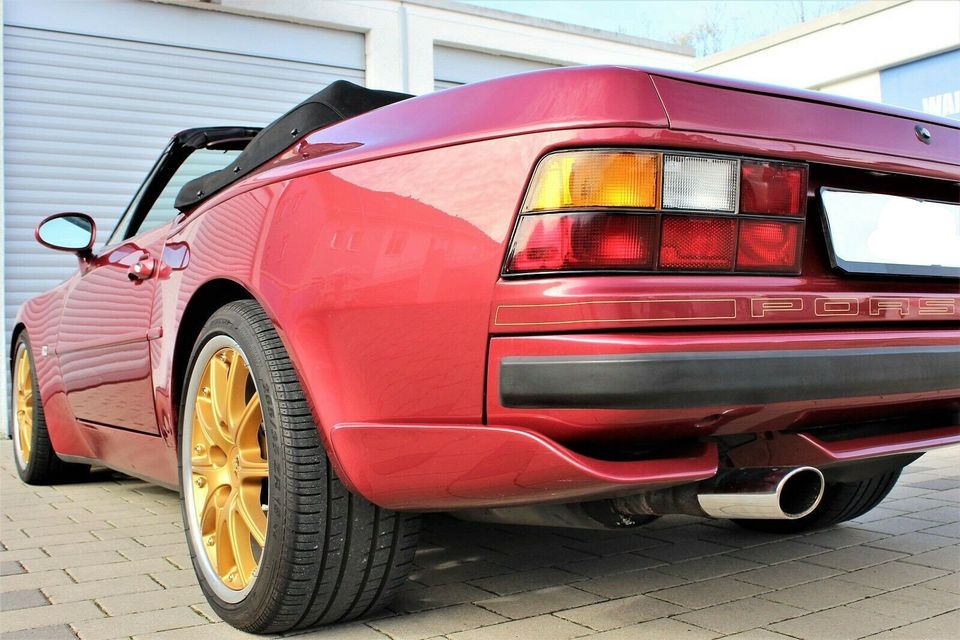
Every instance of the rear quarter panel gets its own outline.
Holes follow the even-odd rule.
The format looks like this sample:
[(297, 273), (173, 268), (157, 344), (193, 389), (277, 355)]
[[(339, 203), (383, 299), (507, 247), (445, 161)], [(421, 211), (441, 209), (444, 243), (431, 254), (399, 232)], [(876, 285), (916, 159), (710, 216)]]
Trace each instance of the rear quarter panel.
[[(545, 141), (536, 135), (458, 145), (332, 169), (270, 184), (239, 194), (191, 218), (174, 233), (168, 244), (189, 246), (189, 265), (166, 275), (161, 315), (165, 335), (175, 335), (185, 307), (201, 284), (224, 276), (243, 285), (258, 299), (275, 323), (293, 359), (322, 430), (346, 421), (398, 422), (453, 421), (466, 424), (481, 423), (490, 300), (498, 277), (504, 244), (528, 174)], [(170, 380), (173, 339), (165, 340), (156, 355), (155, 380)], [(165, 423), (175, 424), (169, 383), (157, 393)]]

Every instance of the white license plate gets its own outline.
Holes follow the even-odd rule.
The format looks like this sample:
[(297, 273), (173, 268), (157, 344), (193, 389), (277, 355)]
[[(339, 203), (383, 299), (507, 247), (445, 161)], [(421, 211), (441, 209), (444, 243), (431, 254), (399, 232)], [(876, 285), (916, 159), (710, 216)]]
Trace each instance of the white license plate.
[(960, 205), (881, 194), (846, 191), (822, 188), (820, 193), (824, 211), (831, 256), (834, 266), (851, 273), (960, 277)]

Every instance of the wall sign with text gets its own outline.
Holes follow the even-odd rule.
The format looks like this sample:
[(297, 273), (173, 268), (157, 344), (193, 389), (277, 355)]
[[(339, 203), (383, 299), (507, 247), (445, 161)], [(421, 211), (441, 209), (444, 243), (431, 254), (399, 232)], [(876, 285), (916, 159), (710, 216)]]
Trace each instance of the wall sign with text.
[(960, 48), (880, 71), (882, 103), (888, 104), (960, 120)]

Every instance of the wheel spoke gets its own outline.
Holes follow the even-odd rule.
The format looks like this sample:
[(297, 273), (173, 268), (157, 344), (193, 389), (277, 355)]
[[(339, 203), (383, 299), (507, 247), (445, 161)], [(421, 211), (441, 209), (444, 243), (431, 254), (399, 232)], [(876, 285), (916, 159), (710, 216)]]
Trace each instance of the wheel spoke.
[(216, 521), (217, 513), (219, 509), (215, 497), (216, 494), (215, 487), (210, 487), (200, 495), (202, 499), (199, 504), (197, 510), (201, 525), (201, 529), (203, 533), (211, 533), (210, 529)]
[(25, 460), (29, 460), (29, 454), (32, 448), (32, 434), (33, 428), (32, 419), (28, 417), (24, 419), (20, 427), (20, 436), (21, 450)]
[[(259, 560), (255, 555), (251, 538), (258, 538), (244, 512), (242, 495), (239, 490), (231, 496), (231, 513), (229, 521), (231, 529), (231, 538), (239, 581), (243, 587), (250, 582)], [(262, 546), (262, 542), (257, 541), (258, 545)]]
[(226, 499), (225, 504), (218, 509), (216, 516), (216, 559), (215, 567), (221, 578), (227, 585), (233, 588), (236, 581), (236, 559), (234, 541), (231, 520), (232, 510), (230, 506), (231, 496)]
[[(206, 445), (219, 447), (222, 451), (228, 451), (231, 445), (216, 421), (216, 414), (215, 405), (210, 398), (198, 395), (195, 410), (195, 417), (194, 424), (199, 425), (202, 436), (207, 440)], [(200, 390), (202, 395), (203, 389)]]
[(29, 356), (25, 348), (18, 363), (18, 387), (22, 395), (27, 389), (32, 389), (32, 383), (30, 370)]
[(262, 459), (258, 460), (247, 460), (242, 458), (238, 472), (240, 479), (246, 481), (251, 480), (266, 480), (269, 475), (269, 466), (267, 461)]
[(197, 489), (204, 489), (204, 496), (210, 496), (220, 488), (225, 486), (230, 487), (229, 483), (223, 481), (224, 474), (218, 469), (202, 458), (193, 458), (200, 463), (192, 463), (191, 468), (194, 484)]
[(249, 373), (247, 366), (242, 356), (234, 350), (230, 355), (228, 362), (229, 367), (226, 380), (224, 404), (225, 418), (233, 443), (239, 443), (238, 435), (241, 425), (241, 420), (247, 406), (246, 389)]
[(207, 476), (211, 474), (216, 470), (214, 466), (206, 455), (197, 453), (195, 450), (191, 456), (191, 471), (195, 474)]
[(202, 495), (202, 506), (198, 506), (197, 510), (198, 522), (198, 529), (200, 533), (201, 542), (214, 569), (219, 573), (218, 540), (218, 527), (220, 512), (216, 499), (216, 492), (211, 490)]
[(236, 423), (237, 425), (235, 442), (241, 446), (248, 445), (252, 440), (255, 444), (259, 428), (263, 421), (260, 399), (258, 393), (254, 393), (244, 407)]
[(21, 451), (25, 459), (28, 457), (30, 446), (31, 434), (29, 426), (21, 424), (19, 436)]
[(259, 493), (259, 487), (241, 487), (236, 502), (237, 512), (252, 537), (261, 548), (266, 544), (267, 517), (260, 503)]
[(227, 377), (229, 370), (225, 354), (222, 350), (209, 361), (209, 386), (212, 409), (213, 425), (228, 439), (227, 407), (228, 389)]

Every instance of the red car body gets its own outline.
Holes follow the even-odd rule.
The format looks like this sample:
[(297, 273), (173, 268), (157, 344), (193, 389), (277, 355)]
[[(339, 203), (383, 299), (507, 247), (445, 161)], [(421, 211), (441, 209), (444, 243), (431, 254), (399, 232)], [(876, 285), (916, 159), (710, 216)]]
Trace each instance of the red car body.
[[(959, 442), (960, 370), (953, 383), (819, 396), (743, 402), (694, 389), (671, 406), (526, 406), (503, 400), (507, 364), (518, 358), (735, 353), (748, 357), (786, 351), (827, 358), (838, 349), (880, 354), (957, 347), (960, 342), (960, 293), (956, 279), (857, 277), (830, 268), (816, 190), (828, 186), (956, 202), (960, 162), (960, 129), (951, 121), (813, 94), (633, 68), (593, 67), (539, 72), (452, 89), (391, 105), (311, 133), (260, 169), (160, 228), (103, 251), (64, 284), (25, 303), (13, 332), (28, 331), (35, 350), (38, 381), (53, 447), (66, 460), (91, 460), (169, 486), (177, 486), (177, 413), (189, 352), (207, 315), (227, 300), (252, 296), (272, 319), (296, 367), (331, 460), (348, 486), (379, 506), (412, 510), (448, 510), (574, 500), (623, 494), (711, 478), (724, 459), (736, 466), (812, 465), (823, 468)], [(553, 150), (589, 147), (627, 147), (709, 152), (810, 163), (802, 272), (798, 275), (617, 274), (506, 278), (500, 272), (528, 181), (539, 159)], [(838, 437), (821, 437), (815, 427), (902, 418), (912, 418), (910, 429), (853, 430)], [(128, 280), (128, 268), (154, 259), (155, 278)], [(649, 451), (633, 457), (604, 454), (639, 444)], [(931, 133), (930, 145), (917, 139), (918, 123)], [(755, 437), (732, 449), (727, 444), (745, 433)]]

